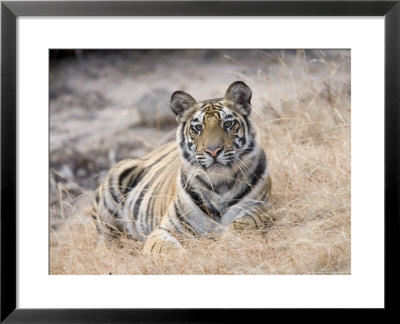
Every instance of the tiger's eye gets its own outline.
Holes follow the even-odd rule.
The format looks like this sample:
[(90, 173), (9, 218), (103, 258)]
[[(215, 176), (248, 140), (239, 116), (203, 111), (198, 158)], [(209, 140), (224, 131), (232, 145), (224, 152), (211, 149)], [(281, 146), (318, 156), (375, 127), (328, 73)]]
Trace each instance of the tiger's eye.
[(203, 128), (202, 125), (195, 125), (194, 128), (195, 130), (200, 132), (200, 130), (201, 132)]
[(223, 125), (225, 128), (229, 128), (233, 125), (233, 121), (227, 121), (226, 122), (225, 121)]

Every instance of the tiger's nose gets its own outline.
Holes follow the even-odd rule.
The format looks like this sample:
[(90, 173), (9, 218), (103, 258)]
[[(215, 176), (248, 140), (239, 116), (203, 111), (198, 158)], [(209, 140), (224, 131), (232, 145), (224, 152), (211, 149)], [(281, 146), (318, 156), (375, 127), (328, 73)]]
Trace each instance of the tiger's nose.
[(205, 149), (205, 152), (209, 155), (215, 158), (216, 157), (222, 152), (223, 148), (224, 147), (219, 146), (218, 147), (208, 148)]

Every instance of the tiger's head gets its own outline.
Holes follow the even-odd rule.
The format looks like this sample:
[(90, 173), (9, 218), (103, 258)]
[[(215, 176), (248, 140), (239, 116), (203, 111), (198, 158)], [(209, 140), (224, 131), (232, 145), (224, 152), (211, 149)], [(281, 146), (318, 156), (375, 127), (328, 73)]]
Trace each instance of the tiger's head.
[(244, 83), (239, 80), (230, 85), (223, 98), (213, 99), (197, 102), (192, 96), (185, 92), (181, 91), (177, 91), (172, 94), (170, 102), (171, 108), (176, 115), (179, 126), (177, 132), (177, 139), (183, 158), (192, 165), (200, 166), (205, 170), (216, 168), (230, 168), (241, 161), (245, 155), (249, 155), (254, 149), (256, 145), (256, 134), (255, 129), (250, 118), (251, 106), (250, 102), (252, 95), (251, 89)]

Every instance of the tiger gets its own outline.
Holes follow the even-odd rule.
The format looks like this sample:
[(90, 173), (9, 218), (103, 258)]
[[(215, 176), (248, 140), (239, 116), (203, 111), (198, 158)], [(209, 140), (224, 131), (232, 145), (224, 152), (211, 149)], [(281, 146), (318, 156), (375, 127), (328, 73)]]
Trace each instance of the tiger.
[(176, 140), (163, 145), (142, 158), (135, 159), (131, 158), (120, 161), (109, 171), (96, 193), (92, 208), (92, 214), (99, 233), (111, 239), (117, 239), (123, 235), (131, 239), (144, 242), (143, 253), (153, 255), (179, 255), (186, 250), (179, 241), (183, 236), (198, 237), (222, 233), (248, 230), (253, 231), (261, 231), (267, 229), (271, 220), (268, 215), (267, 204), (271, 190), (271, 180), (266, 155), (259, 143), (258, 133), (250, 115), (252, 108), (251, 103), (252, 91), (243, 81), (236, 81), (229, 86), (223, 98), (205, 100), (198, 102), (189, 94), (183, 91), (175, 91), (170, 98), (170, 108), (175, 113), (178, 124), (176, 132)]

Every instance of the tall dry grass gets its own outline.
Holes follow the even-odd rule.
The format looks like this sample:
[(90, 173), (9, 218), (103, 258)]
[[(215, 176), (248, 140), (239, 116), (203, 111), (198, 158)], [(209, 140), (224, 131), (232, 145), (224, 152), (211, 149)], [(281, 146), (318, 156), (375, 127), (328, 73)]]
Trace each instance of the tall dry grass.
[(141, 254), (143, 243), (126, 240), (118, 244), (107, 244), (99, 240), (95, 227), (82, 208), (93, 193), (85, 193), (81, 203), (69, 202), (67, 206), (60, 201), (61, 206), (72, 209), (74, 215), (67, 219), (59, 229), (50, 231), (50, 274), (351, 274), (351, 213), (350, 178), (351, 174), (350, 105), (350, 63), (346, 60), (328, 60), (322, 51), (320, 56), (311, 60), (307, 58), (304, 51), (298, 51), (293, 58), (287, 58), (284, 53), (275, 52), (264, 59), (276, 62), (267, 72), (260, 68), (255, 76), (232, 71), (253, 89), (253, 116), (258, 126), (261, 142), (267, 153), (272, 181), (272, 190), (270, 214), (276, 219), (265, 235), (230, 234), (209, 238), (187, 238), (182, 242), (188, 253), (175, 260), (150, 259)]

